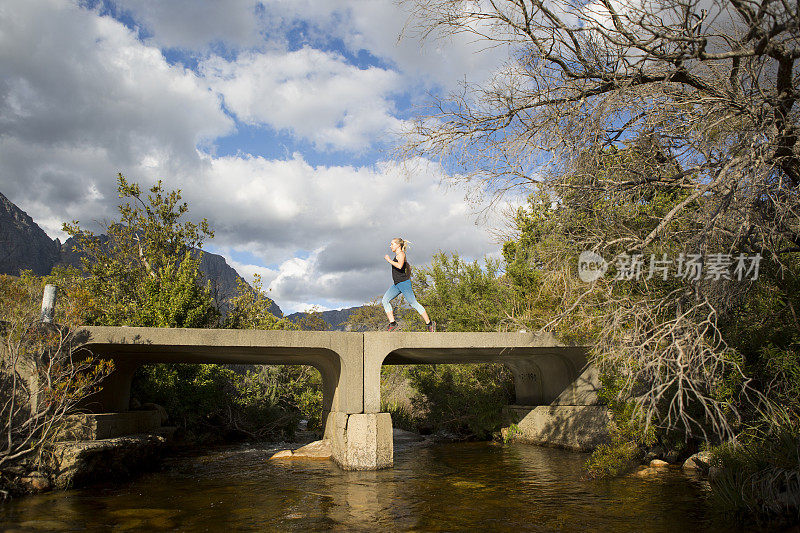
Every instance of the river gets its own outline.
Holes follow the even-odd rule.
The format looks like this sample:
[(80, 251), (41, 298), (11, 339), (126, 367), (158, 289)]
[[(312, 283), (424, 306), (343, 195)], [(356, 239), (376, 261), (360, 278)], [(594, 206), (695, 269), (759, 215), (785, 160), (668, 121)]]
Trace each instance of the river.
[(0, 525), (7, 531), (77, 530), (100, 531), (308, 531), (313, 530), (366, 531), (449, 531), (622, 532), (721, 532), (744, 531), (711, 512), (708, 487), (702, 480), (688, 478), (679, 472), (670, 472), (648, 480), (630, 477), (604, 481), (584, 480), (582, 469), (588, 455), (527, 445), (482, 443), (444, 443), (398, 446), (393, 469), (371, 472), (344, 472), (328, 461), (267, 461), (278, 446), (241, 444), (186, 452), (166, 458), (161, 468), (125, 482), (21, 498), (0, 504)]

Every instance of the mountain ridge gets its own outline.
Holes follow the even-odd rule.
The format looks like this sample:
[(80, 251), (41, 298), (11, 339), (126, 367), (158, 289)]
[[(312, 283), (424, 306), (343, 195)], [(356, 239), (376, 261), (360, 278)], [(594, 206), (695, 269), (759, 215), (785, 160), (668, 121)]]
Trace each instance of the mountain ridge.
[[(364, 306), (358, 306), (354, 307), (346, 308), (334, 310), (323, 311), (319, 312), (323, 321), (327, 323), (331, 331), (346, 331), (345, 325), (351, 314)], [(303, 312), (295, 312), (286, 316), (286, 318), (294, 323), (298, 322), (305, 316), (309, 315), (311, 313)]]

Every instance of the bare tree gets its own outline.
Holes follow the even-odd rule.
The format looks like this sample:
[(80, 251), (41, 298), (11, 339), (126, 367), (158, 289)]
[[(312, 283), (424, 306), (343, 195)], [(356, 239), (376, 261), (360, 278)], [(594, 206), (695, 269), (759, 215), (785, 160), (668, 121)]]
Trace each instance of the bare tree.
[[(0, 364), (0, 428), (2, 435), (0, 442), (0, 469), (23, 460), (32, 461), (35, 466), (42, 463), (43, 455), (61, 430), (67, 416), (74, 411), (81, 401), (98, 390), (100, 382), (113, 370), (111, 362), (96, 360), (88, 351), (79, 349), (82, 339), (76, 337), (74, 329), (64, 325), (46, 324), (39, 321), (38, 304), (41, 286), (39, 278), (24, 274), (21, 279), (0, 275), (0, 290), (1, 312), (0, 335), (2, 360)], [(61, 309), (58, 318), (64, 320), (72, 309)]]
[[(650, 188), (685, 188), (690, 194), (648, 235), (625, 242), (641, 249), (668, 230), (678, 215), (700, 197), (704, 197), (704, 237), (715, 231), (731, 231), (718, 225), (725, 217), (737, 217), (736, 236), (753, 246), (780, 253), (787, 241), (800, 248), (796, 189), (800, 183), (800, 145), (798, 141), (798, 59), (800, 55), (800, 17), (797, 2), (778, 1), (666, 0), (621, 3), (608, 0), (589, 2), (525, 0), (410, 0), (414, 21), (425, 36), (470, 33), (489, 42), (511, 45), (511, 57), (484, 86), (464, 85), (462, 92), (437, 102), (432, 110), (416, 121), (403, 155), (436, 156), (459, 169), (464, 179), (476, 181), (493, 193), (540, 184), (560, 189), (580, 189), (583, 194), (626, 194), (633, 197)], [(604, 181), (596, 174), (606, 147), (623, 144), (640, 143), (642, 160), (616, 161), (612, 180)]]
[[(486, 84), (464, 84), (461, 91), (438, 100), (415, 121), (400, 152), (404, 158), (437, 158), (458, 177), (497, 197), (511, 190), (544, 192), (574, 218), (560, 227), (572, 251), (589, 249), (608, 254), (660, 251), (758, 253), (782, 269), (788, 256), (800, 250), (800, 149), (796, 100), (800, 94), (800, 4), (784, 0), (643, 0), (639, 2), (551, 0), (410, 0), (411, 26), (430, 38), (467, 33), (491, 45), (509, 47), (509, 59)], [(622, 372), (621, 394), (636, 398), (645, 422), (730, 435), (738, 415), (736, 408), (715, 398), (714, 383), (726, 378), (737, 384), (734, 396), (749, 397), (752, 405), (764, 408), (764, 397), (755, 393), (718, 327), (718, 321), (744, 300), (753, 285), (722, 279), (670, 287), (655, 280), (622, 297), (609, 281), (580, 286), (570, 282), (568, 258), (555, 252), (541, 261), (550, 280), (563, 286), (563, 310), (545, 328), (552, 328), (579, 317), (595, 322), (596, 355)], [(665, 207), (631, 217), (631, 208), (657, 198)]]

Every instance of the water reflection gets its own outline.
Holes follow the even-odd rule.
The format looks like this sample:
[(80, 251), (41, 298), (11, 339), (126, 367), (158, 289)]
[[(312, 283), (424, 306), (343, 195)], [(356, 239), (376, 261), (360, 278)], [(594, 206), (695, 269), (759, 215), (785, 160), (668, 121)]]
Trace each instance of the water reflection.
[(162, 471), (144, 475), (122, 485), (105, 485), (83, 490), (53, 493), (8, 502), (0, 506), (0, 527), (10, 530), (166, 531), (170, 530), (201, 531), (415, 530), (586, 531), (626, 531), (659, 532), (688, 531), (729, 532), (737, 529), (709, 511), (707, 487), (701, 482), (688, 479), (677, 472), (649, 480), (629, 478), (598, 482), (584, 480), (581, 468), (587, 456), (553, 449), (486, 443), (451, 443), (397, 448), (394, 469), (372, 472), (343, 472), (327, 461), (267, 461), (276, 448), (267, 446), (239, 446), (223, 448), (168, 459)]

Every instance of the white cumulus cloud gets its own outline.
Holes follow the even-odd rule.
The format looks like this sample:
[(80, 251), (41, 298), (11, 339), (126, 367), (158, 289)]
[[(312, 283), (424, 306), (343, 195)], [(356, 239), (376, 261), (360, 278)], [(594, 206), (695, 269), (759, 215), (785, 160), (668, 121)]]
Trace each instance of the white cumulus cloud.
[[(426, 264), (438, 250), (457, 251), (467, 258), (480, 258), (498, 247), (493, 238), (464, 205), (464, 191), (459, 188), (444, 189), (438, 184), (444, 175), (438, 165), (422, 159), (412, 164), (413, 174), (409, 179), (395, 162), (383, 162), (369, 167), (337, 166), (313, 166), (296, 153), (290, 160), (273, 160), (255, 156), (213, 158), (202, 189), (187, 189), (191, 205), (203, 213), (212, 213), (216, 233), (214, 245), (248, 252), (277, 267), (265, 272), (243, 264), (245, 271), (265, 273), (273, 299), (289, 309), (299, 309), (308, 302), (346, 302), (346, 306), (359, 304), (383, 293), (390, 283), (389, 266), (382, 257), (389, 253), (388, 242), (396, 236), (412, 241), (408, 260), (413, 264)], [(493, 214), (488, 225), (499, 225), (499, 219)], [(307, 257), (298, 257), (297, 250), (309, 250)]]
[(218, 97), (193, 72), (167, 64), (159, 50), (142, 44), (130, 30), (113, 19), (62, 0), (29, 0), (0, 7), (0, 185), (5, 194), (36, 214), (51, 234), (58, 231), (57, 216), (100, 218), (108, 214), (106, 198), (115, 199), (115, 175), (120, 169), (135, 176), (167, 175), (201, 163), (196, 154), (196, 145), (231, 131), (234, 122), (222, 111)]
[(285, 53), (244, 53), (232, 62), (214, 55), (200, 65), (200, 70), (209, 82), (224, 98), (227, 108), (245, 123), (270, 126), (277, 130), (286, 130), (298, 137), (312, 142), (320, 149), (334, 148), (359, 152), (365, 150), (375, 141), (385, 137), (388, 131), (400, 129), (400, 121), (393, 116), (394, 108), (391, 97), (399, 88), (400, 76), (393, 71), (375, 67), (361, 69), (348, 63), (339, 54), (308, 48)]

